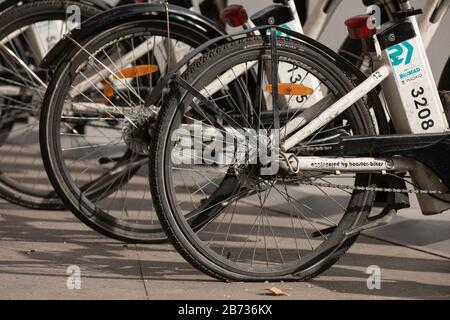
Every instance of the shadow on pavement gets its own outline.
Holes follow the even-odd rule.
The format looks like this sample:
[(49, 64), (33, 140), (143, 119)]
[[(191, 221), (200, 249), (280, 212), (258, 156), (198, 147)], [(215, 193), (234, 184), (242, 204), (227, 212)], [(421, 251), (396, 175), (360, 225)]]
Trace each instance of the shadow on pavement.
[[(14, 275), (39, 275), (55, 277), (66, 277), (65, 273), (59, 271), (65, 269), (68, 265), (77, 264), (88, 270), (84, 275), (86, 278), (138, 280), (143, 278), (147, 280), (213, 282), (217, 281), (201, 274), (182, 259), (169, 244), (157, 245), (126, 245), (101, 236), (83, 226), (67, 212), (44, 212), (16, 209), (12, 212), (6, 212), (6, 206), (2, 206), (0, 218), (0, 239), (3, 243), (3, 249), (13, 253), (0, 257), (0, 273)], [(356, 246), (364, 246), (363, 254), (360, 248), (348, 252), (341, 261), (318, 278), (311, 281), (312, 285), (339, 293), (365, 295), (373, 297), (424, 298), (448, 298), (450, 294), (450, 261), (419, 252), (403, 256), (382, 253), (387, 248), (395, 248), (395, 252), (410, 249), (394, 246), (363, 236), (358, 239)], [(367, 267), (374, 264), (379, 265), (383, 273), (382, 290), (368, 290), (365, 285), (368, 275), (364, 273)], [(436, 285), (436, 276), (442, 280)], [(51, 272), (52, 267), (59, 272)]]

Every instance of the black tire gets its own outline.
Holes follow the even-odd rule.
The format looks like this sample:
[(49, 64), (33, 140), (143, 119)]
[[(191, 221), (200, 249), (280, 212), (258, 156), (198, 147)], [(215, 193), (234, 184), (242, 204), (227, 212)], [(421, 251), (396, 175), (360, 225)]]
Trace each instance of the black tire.
[[(160, 221), (178, 252), (190, 263), (201, 271), (215, 278), (228, 281), (290, 281), (307, 280), (325, 271), (343, 255), (356, 239), (356, 236), (346, 239), (344, 235), (346, 231), (365, 222), (372, 206), (375, 196), (374, 192), (366, 191), (353, 191), (348, 207), (336, 229), (325, 242), (309, 255), (303, 257), (304, 261), (290, 265), (281, 271), (271, 272), (257, 272), (239, 268), (237, 263), (233, 264), (223, 257), (211, 252), (208, 248), (208, 243), (203, 243), (197, 233), (198, 228), (187, 221), (182, 212), (178, 211), (176, 202), (172, 194), (172, 182), (170, 181), (166, 161), (170, 156), (170, 149), (168, 145), (172, 132), (172, 122), (179, 121), (178, 105), (182, 99), (177, 87), (173, 87), (166, 103), (160, 111), (159, 118), (153, 134), (157, 138), (152, 145), (151, 153), (159, 156), (150, 158), (150, 180), (153, 199)], [(245, 61), (246, 54), (258, 56), (268, 51), (265, 55), (270, 55), (270, 50), (259, 37), (239, 40), (229, 43), (209, 52), (192, 65), (190, 70), (182, 76), (188, 82), (194, 83), (210, 72), (213, 78), (220, 74), (215, 68), (228, 70), (232, 66)], [(303, 64), (309, 64), (309, 72), (315, 72), (312, 66), (327, 76), (327, 80), (340, 90), (340, 94), (344, 94), (352, 89), (354, 85), (346, 73), (341, 70), (334, 60), (319, 54), (314, 48), (292, 41), (279, 39), (278, 54), (282, 51), (301, 58)], [(361, 100), (348, 110), (348, 119), (353, 119), (355, 126), (352, 130), (357, 130), (357, 134), (376, 134), (365, 100)], [(372, 175), (356, 175), (355, 184), (359, 186), (371, 184)], [(200, 81), (199, 87), (207, 85)]]
[[(50, 180), (66, 206), (85, 224), (102, 234), (118, 240), (133, 243), (150, 243), (161, 242), (167, 239), (159, 223), (145, 225), (136, 223), (134, 224), (110, 215), (97, 204), (97, 199), (92, 199), (85, 195), (81, 187), (75, 183), (70, 171), (67, 167), (61, 150), (60, 135), (60, 118), (65, 98), (71, 83), (80, 71), (78, 67), (85, 62), (86, 56), (84, 51), (76, 50), (69, 52), (56, 68), (45, 97), (41, 119), (41, 147), (44, 163)], [(122, 40), (128, 35), (144, 33), (165, 36), (167, 31), (165, 20), (144, 19), (113, 27), (98, 34), (89, 39), (84, 39), (82, 43), (89, 51), (96, 52), (96, 48)], [(189, 23), (180, 21), (171, 23), (171, 38), (195, 47), (207, 40), (206, 35), (195, 32), (190, 27)], [(117, 188), (123, 187), (128, 181), (119, 181)], [(130, 173), (131, 179), (137, 171)], [(148, 190), (148, 182), (144, 185)]]
[[(56, 193), (54, 193), (47, 179), (42, 163), (40, 163), (40, 154), (37, 146), (31, 155), (28, 153), (20, 154), (22, 149), (16, 151), (18, 158), (25, 158), (34, 157), (33, 164), (41, 175), (39, 184), (47, 186), (38, 187), (33, 185), (34, 181), (27, 177), (22, 180), (10, 176), (8, 170), (11, 170), (12, 174), (16, 173), (13, 163), (7, 169), (4, 161), (3, 166), (3, 172), (0, 172), (0, 197), (19, 205), (34, 209), (54, 210), (63, 208), (62, 203)], [(60, 20), (65, 21), (67, 17), (67, 6), (76, 5), (80, 8), (80, 19), (87, 19), (101, 12), (101, 11), (95, 7), (84, 2), (60, 0), (40, 0), (26, 3), (9, 8), (1, 13), (0, 18), (2, 22), (0, 28), (0, 39), (4, 39), (8, 35), (21, 28), (38, 22), (56, 20)], [(0, 142), (5, 143), (14, 127), (14, 115), (9, 114), (10, 118), (7, 123), (3, 123), (0, 129)], [(28, 139), (32, 141), (38, 141), (38, 134), (30, 129), (30, 133), (26, 133)], [(0, 144), (0, 153), (5, 154), (10, 151)], [(40, 61), (29, 61), (30, 65), (39, 66)], [(34, 117), (37, 121), (37, 111)]]

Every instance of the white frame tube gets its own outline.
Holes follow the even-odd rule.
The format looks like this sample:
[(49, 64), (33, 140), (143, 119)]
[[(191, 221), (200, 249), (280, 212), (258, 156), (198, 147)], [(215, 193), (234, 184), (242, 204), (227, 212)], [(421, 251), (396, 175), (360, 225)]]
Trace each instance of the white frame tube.
[[(294, 134), (283, 143), (280, 149), (285, 152), (298, 144), (335, 118), (363, 97), (377, 86), (391, 74), (391, 68), (387, 65), (383, 65), (359, 85), (339, 100), (330, 106), (302, 129)], [(279, 138), (284, 139), (283, 134)]]

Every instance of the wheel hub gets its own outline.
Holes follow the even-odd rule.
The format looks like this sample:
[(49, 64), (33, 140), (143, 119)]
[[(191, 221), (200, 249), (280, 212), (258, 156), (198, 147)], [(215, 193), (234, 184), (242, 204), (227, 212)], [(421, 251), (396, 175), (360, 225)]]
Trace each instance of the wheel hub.
[(148, 155), (151, 139), (151, 131), (154, 124), (154, 117), (153, 113), (142, 110), (142, 112), (137, 111), (136, 116), (129, 117), (130, 120), (126, 122), (125, 126), (123, 127), (122, 132), (123, 139), (130, 150), (136, 153), (144, 155)]

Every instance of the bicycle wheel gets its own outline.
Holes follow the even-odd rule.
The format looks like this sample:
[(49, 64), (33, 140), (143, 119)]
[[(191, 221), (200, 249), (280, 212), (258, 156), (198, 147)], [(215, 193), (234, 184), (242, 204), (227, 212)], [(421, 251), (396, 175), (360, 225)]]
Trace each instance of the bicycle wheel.
[(193, 48), (207, 40), (205, 35), (192, 31), (189, 23), (179, 20), (170, 23), (170, 42), (167, 37), (166, 21), (162, 18), (130, 22), (116, 26), (78, 44), (79, 48), (68, 54), (65, 60), (57, 67), (44, 100), (41, 122), (41, 147), (46, 170), (55, 189), (68, 208), (83, 222), (100, 233), (122, 241), (143, 243), (163, 241), (166, 237), (153, 211), (147, 176), (148, 148), (151, 139), (150, 130), (154, 123), (156, 112), (149, 108), (144, 108), (144, 98), (152, 89), (160, 77), (167, 69), (169, 60), (173, 63)]
[(46, 71), (40, 69), (39, 65), (43, 57), (62, 36), (68, 31), (67, 22), (67, 8), (75, 4), (80, 10), (80, 19), (86, 19), (100, 12), (98, 8), (75, 1), (34, 1), (13, 7), (1, 13), (0, 40), (4, 47), (0, 48), (0, 160), (1, 167), (0, 178), (0, 197), (23, 206), (36, 209), (62, 209), (62, 204), (48, 181), (40, 155), (38, 133), (38, 120), (42, 99), (44, 95), (46, 78)]
[[(339, 176), (325, 172), (302, 172), (294, 175), (284, 168), (263, 176), (264, 163), (249, 161), (260, 151), (243, 138), (243, 133), (268, 132), (274, 129), (274, 108), (262, 111), (261, 101), (269, 99), (272, 69), (271, 47), (258, 36), (228, 43), (206, 54), (175, 82), (183, 85), (173, 85), (165, 105), (161, 108), (155, 128), (150, 161), (150, 181), (153, 198), (160, 221), (179, 253), (189, 262), (200, 270), (218, 279), (245, 281), (286, 280), (306, 280), (326, 270), (349, 248), (357, 237), (345, 238), (346, 231), (365, 222), (373, 204), (375, 193), (370, 191), (351, 191), (335, 187), (345, 182), (350, 186), (369, 186), (373, 178), (371, 174), (344, 174)], [(279, 76), (292, 80), (291, 84), (318, 83), (307, 96), (289, 94), (280, 98), (279, 117), (281, 124), (307, 110), (306, 106), (321, 103), (325, 107), (352, 89), (354, 84), (332, 59), (319, 53), (308, 45), (280, 38), (277, 42)], [(319, 151), (340, 137), (348, 135), (373, 135), (375, 131), (365, 100), (360, 100), (343, 114), (314, 134), (298, 148), (297, 155), (320, 155)], [(240, 105), (231, 101), (229, 117), (216, 108), (216, 101), (231, 95), (228, 89), (229, 71), (237, 74), (236, 80), (245, 83), (249, 70), (257, 73), (258, 86), (256, 92), (248, 91), (246, 102)], [(262, 141), (270, 141), (270, 137), (264, 133)], [(327, 190), (322, 184), (334, 186)], [(196, 143), (202, 133), (200, 144)]]

